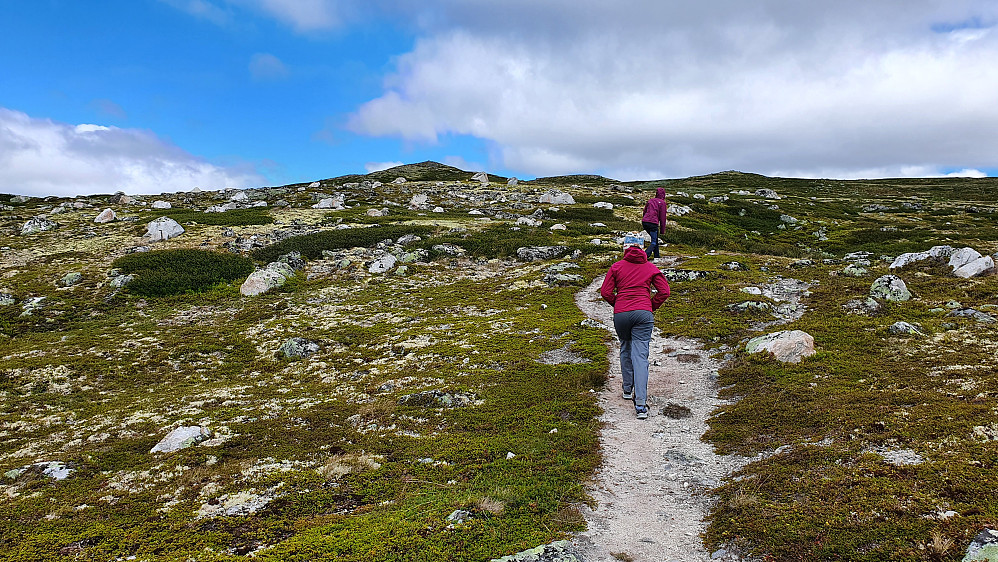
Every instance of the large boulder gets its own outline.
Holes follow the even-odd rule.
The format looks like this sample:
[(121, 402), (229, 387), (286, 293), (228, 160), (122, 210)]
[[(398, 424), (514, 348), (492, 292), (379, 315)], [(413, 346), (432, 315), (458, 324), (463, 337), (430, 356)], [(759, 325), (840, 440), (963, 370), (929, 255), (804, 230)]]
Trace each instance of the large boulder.
[(156, 209), (171, 209), (172, 205), (169, 201), (157, 200), (151, 204), (151, 208)]
[(211, 434), (206, 428), (199, 426), (182, 426), (173, 430), (150, 450), (150, 453), (162, 452), (167, 453), (175, 451), (192, 446), (209, 438)]
[(110, 208), (105, 208), (102, 212), (95, 217), (94, 222), (100, 224), (108, 223), (113, 221), (117, 219), (116, 213)]
[(571, 194), (558, 190), (551, 189), (540, 196), (539, 202), (543, 204), (574, 204), (575, 201)]
[(772, 352), (780, 362), (798, 363), (805, 357), (815, 354), (814, 341), (813, 337), (805, 332), (798, 330), (777, 332), (753, 338), (746, 345), (746, 353)]
[(386, 253), (374, 260), (368, 267), (368, 271), (373, 274), (380, 274), (388, 271), (395, 267), (397, 261), (396, 257), (389, 253)]
[(176, 221), (169, 217), (160, 217), (148, 223), (146, 236), (149, 237), (152, 242), (163, 241), (179, 236), (185, 232), (184, 228)]
[(689, 206), (672, 203), (668, 205), (668, 211), (669, 215), (679, 217), (693, 212), (693, 209)]
[(969, 247), (965, 247), (958, 250), (954, 251), (950, 257), (948, 264), (954, 271), (965, 265), (981, 258), (982, 256), (979, 252)]
[(472, 181), (476, 181), (480, 182), (483, 186), (487, 186), (489, 184), (489, 180), (488, 175), (484, 172), (481, 171), (474, 174), (472, 178), (471, 177)]
[(873, 282), (870, 291), (870, 297), (876, 299), (897, 302), (901, 302), (909, 300), (912, 296), (903, 280), (894, 275), (886, 275), (880, 277)]
[(990, 256), (983, 256), (954, 269), (953, 274), (958, 277), (965, 278), (969, 278), (982, 275), (995, 270), (995, 264), (994, 259)]
[(266, 267), (257, 270), (250, 274), (240, 287), (240, 294), (247, 296), (257, 296), (285, 284), (296, 272), (304, 267), (304, 262), (296, 252), (281, 257), (280, 261), (269, 263)]
[(331, 209), (338, 210), (344, 208), (344, 200), (342, 196), (337, 197), (331, 197), (322, 199), (314, 205), (312, 205), (312, 208), (321, 209)]

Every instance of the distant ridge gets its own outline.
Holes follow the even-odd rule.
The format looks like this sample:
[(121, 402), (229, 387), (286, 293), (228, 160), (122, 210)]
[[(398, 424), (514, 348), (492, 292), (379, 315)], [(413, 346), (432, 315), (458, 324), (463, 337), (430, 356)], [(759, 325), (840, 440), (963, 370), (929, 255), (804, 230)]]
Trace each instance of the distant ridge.
[[(399, 177), (404, 177), (410, 181), (469, 181), (476, 171), (467, 171), (451, 166), (433, 161), (425, 161), (420, 163), (406, 164), (366, 174), (355, 174), (331, 178), (325, 181), (340, 183), (359, 182), (364, 180), (388, 183)], [(489, 174), (490, 181), (497, 181), (506, 182), (508, 178), (501, 176)]]

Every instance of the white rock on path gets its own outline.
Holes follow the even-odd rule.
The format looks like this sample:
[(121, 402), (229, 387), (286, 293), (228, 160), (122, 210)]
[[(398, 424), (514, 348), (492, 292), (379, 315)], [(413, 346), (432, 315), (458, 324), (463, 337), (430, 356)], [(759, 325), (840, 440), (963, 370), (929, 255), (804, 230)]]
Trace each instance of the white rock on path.
[(185, 231), (183, 227), (173, 219), (169, 217), (160, 217), (147, 224), (147, 232), (146, 236), (153, 242), (167, 240), (183, 234)]
[(200, 426), (182, 426), (173, 430), (150, 450), (150, 453), (163, 452), (173, 452), (196, 444), (210, 437), (210, 431)]
[(805, 357), (815, 355), (814, 340), (811, 335), (799, 330), (777, 332), (754, 338), (746, 344), (746, 353), (757, 353), (765, 351), (772, 352), (780, 362), (798, 363)]

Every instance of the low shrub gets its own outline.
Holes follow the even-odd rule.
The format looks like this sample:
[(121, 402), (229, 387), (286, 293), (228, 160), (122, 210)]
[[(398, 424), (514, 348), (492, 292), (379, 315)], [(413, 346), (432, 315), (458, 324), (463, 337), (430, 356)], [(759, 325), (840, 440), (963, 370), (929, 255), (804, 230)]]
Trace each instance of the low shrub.
[(266, 208), (235, 209), (219, 213), (207, 213), (191, 210), (165, 210), (158, 212), (150, 213), (150, 219), (162, 216), (168, 216), (182, 224), (193, 222), (203, 225), (226, 226), (262, 225), (273, 223), (273, 218)]
[(125, 286), (129, 292), (148, 297), (155, 297), (202, 291), (222, 282), (227, 282), (246, 276), (253, 271), (253, 262), (246, 258), (234, 255), (195, 249), (175, 249), (132, 254), (119, 258), (113, 262), (112, 267), (120, 269), (123, 273), (135, 275), (135, 279)]
[(396, 240), (403, 235), (412, 234), (425, 237), (433, 231), (433, 227), (409, 225), (388, 226), (334, 230), (292, 237), (264, 248), (252, 251), (251, 258), (263, 262), (275, 261), (279, 256), (294, 251), (299, 252), (305, 259), (316, 259), (322, 256), (322, 250), (336, 250), (357, 247), (368, 247), (387, 239)]

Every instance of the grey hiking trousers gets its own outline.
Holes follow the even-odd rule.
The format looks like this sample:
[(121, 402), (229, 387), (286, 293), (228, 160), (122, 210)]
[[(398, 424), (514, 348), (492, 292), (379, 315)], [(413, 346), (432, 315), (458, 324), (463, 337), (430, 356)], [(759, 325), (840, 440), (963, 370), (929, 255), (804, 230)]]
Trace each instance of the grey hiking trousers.
[(620, 341), (620, 363), (621, 367), (623, 391), (633, 390), (635, 406), (645, 406), (647, 402), (647, 388), (649, 376), (649, 353), (650, 343), (654, 321), (653, 312), (645, 310), (635, 310), (614, 314), (614, 327)]

